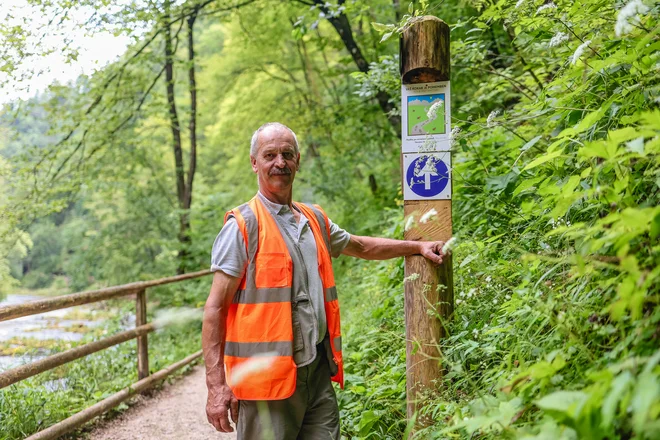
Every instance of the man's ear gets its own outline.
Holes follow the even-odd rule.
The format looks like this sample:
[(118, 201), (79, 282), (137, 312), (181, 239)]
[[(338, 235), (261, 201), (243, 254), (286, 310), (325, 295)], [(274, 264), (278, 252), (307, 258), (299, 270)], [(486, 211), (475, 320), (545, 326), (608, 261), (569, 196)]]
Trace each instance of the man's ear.
[(298, 153), (297, 156), (296, 167), (297, 165), (296, 171), (300, 170), (300, 153)]
[(250, 159), (254, 173), (258, 173), (258, 167), (257, 169), (256, 159), (255, 157), (251, 155), (250, 158)]

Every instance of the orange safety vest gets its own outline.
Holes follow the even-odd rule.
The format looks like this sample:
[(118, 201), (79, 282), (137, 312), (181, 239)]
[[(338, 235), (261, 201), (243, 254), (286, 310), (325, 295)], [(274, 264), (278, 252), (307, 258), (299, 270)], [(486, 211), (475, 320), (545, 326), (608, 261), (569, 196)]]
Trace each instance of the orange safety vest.
[[(226, 213), (225, 223), (230, 216), (234, 217), (243, 236), (248, 256), (248, 267), (228, 312), (224, 356), (228, 384), (238, 400), (278, 400), (290, 397), (295, 392), (297, 371), (293, 356), (292, 288), (293, 276), (293, 264), (284, 238), (276, 221), (257, 196), (250, 201)], [(340, 314), (331, 260), (328, 218), (320, 207), (295, 203), (308, 220), (316, 242), (319, 274), (324, 290), (325, 308), (330, 345), (338, 372), (331, 379), (344, 387), (340, 324)], [(248, 380), (232, 384), (232, 373), (235, 368), (253, 356), (261, 356), (265, 354), (271, 358), (272, 364), (268, 370), (254, 375)]]

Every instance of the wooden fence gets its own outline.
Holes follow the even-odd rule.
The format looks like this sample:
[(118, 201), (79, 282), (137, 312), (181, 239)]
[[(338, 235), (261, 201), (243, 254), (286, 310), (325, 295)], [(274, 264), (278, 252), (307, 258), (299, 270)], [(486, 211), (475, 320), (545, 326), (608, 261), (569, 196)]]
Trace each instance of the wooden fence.
[(213, 273), (207, 270), (149, 281), (131, 283), (98, 290), (67, 295), (10, 306), (0, 307), (0, 321), (4, 321), (70, 307), (98, 302), (109, 299), (135, 295), (136, 303), (136, 328), (120, 332), (106, 338), (79, 346), (47, 357), (29, 364), (23, 365), (0, 373), (0, 389), (4, 388), (25, 379), (83, 357), (132, 339), (137, 339), (137, 356), (138, 382), (68, 418), (31, 436), (26, 440), (35, 440), (54, 439), (75, 429), (95, 417), (100, 415), (136, 394), (149, 388), (176, 370), (192, 362), (203, 354), (201, 350), (149, 376), (148, 353), (148, 333), (155, 330), (154, 323), (147, 323), (146, 289), (152, 287), (205, 276)]

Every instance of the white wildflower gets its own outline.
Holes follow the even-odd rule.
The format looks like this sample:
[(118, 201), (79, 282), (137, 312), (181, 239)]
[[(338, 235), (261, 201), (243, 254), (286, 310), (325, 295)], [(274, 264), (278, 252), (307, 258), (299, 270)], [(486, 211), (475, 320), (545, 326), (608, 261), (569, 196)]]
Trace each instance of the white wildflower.
[(640, 0), (632, 0), (620, 10), (617, 19), (615, 26), (615, 33), (617, 37), (630, 33), (633, 28), (633, 23), (639, 23), (638, 15), (644, 14), (649, 11), (649, 7)]
[(465, 292), (461, 291), (463, 292), (460, 292), (459, 296), (462, 298), (465, 297)]
[(441, 250), (442, 254), (446, 254), (452, 250), (452, 249), (455, 245), (457, 241), (455, 237), (451, 237), (443, 246)]
[(460, 305), (463, 301), (460, 299), (458, 299), (455, 301), (456, 305)]
[(511, 299), (511, 295), (510, 294), (506, 294), (505, 297), (506, 300), (510, 300)]
[(424, 224), (431, 220), (431, 219), (437, 215), (437, 211), (433, 208), (432, 209), (422, 215), (419, 221), (419, 222)]
[(404, 231), (408, 231), (409, 230), (413, 227), (414, 221), (414, 217), (415, 216), (411, 215), (406, 219), (404, 226)]
[(232, 373), (229, 379), (231, 386), (234, 387), (241, 383), (250, 376), (253, 376), (261, 373), (271, 368), (271, 367), (279, 353), (276, 352), (269, 352), (261, 355), (249, 358), (247, 361), (243, 362), (232, 369)]
[(489, 275), (488, 277), (487, 275), (486, 282), (489, 283), (490, 283), (492, 279), (493, 278)]
[(541, 6), (537, 9), (537, 14), (542, 12), (546, 10), (555, 9), (557, 9), (557, 5), (552, 2), (548, 3), (547, 3)]
[(427, 135), (425, 138), (423, 143), (418, 149), (420, 153), (425, 152), (432, 152), (437, 150), (436, 146), (436, 142), (431, 135)]
[(457, 126), (453, 128), (450, 134), (450, 142), (451, 146), (454, 146), (456, 139), (456, 138), (460, 133), (462, 131), (460, 127)]
[(525, 2), (525, 0), (518, 0), (515, 6), (516, 9), (520, 8)]
[(569, 38), (568, 34), (561, 32), (559, 32), (553, 36), (549, 43), (549, 47), (556, 47), (569, 40)]
[(494, 126), (495, 124), (495, 119), (500, 113), (500, 111), (498, 110), (494, 110), (488, 115), (486, 123), (487, 123), (487, 127), (490, 128)]
[(409, 276), (404, 278), (404, 282), (407, 281), (414, 281), (420, 278), (420, 274), (418, 273), (414, 273), (410, 275)]
[(184, 308), (171, 308), (157, 311), (153, 322), (154, 326), (158, 329), (173, 325), (183, 325), (195, 321), (201, 321), (203, 314), (202, 309)]
[(497, 305), (498, 304), (498, 300), (497, 299), (493, 299), (493, 304)]
[(576, 64), (583, 54), (585, 50), (589, 45), (591, 42), (591, 40), (587, 40), (577, 48), (572, 57), (571, 65), (572, 64)]

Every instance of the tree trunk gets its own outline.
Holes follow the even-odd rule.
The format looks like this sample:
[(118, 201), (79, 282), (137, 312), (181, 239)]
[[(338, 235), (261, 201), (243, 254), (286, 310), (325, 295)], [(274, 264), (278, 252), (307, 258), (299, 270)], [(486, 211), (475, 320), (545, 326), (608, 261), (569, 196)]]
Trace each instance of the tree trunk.
[(165, 66), (167, 99), (169, 110), (170, 124), (172, 135), (172, 144), (175, 161), (175, 176), (177, 188), (177, 192), (178, 206), (180, 211), (179, 216), (179, 226), (178, 239), (181, 247), (178, 254), (179, 262), (177, 273), (182, 274), (185, 270), (184, 264), (187, 253), (187, 245), (189, 241), (188, 231), (190, 227), (188, 213), (188, 209), (186, 206), (186, 188), (183, 159), (180, 122), (179, 121), (175, 100), (174, 87), (174, 57), (170, 23), (170, 2), (166, 1), (164, 5), (165, 9), (164, 19), (165, 25), (164, 35), (165, 37)]
[(188, 65), (189, 91), (191, 104), (189, 128), (190, 144), (190, 150), (189, 167), (185, 191), (186, 195), (183, 208), (187, 210), (191, 208), (193, 184), (196, 167), (197, 139), (196, 133), (197, 111), (197, 95), (195, 73), (194, 29), (194, 25), (197, 17), (198, 10), (196, 8), (187, 21), (188, 29)]
[[(343, 13), (333, 16), (328, 8), (325, 8), (323, 0), (316, 0), (315, 2), (326, 15), (329, 21), (338, 33), (348, 51), (351, 55), (358, 68), (361, 72), (366, 73), (370, 70), (369, 64), (362, 53), (354, 38), (348, 17)], [(389, 121), (399, 137), (401, 134), (401, 120), (399, 116), (389, 114), (395, 107), (390, 101), (391, 98), (388, 93), (381, 91), (375, 96), (381, 108), (387, 115)], [(341, 0), (339, 4), (344, 3)]]

